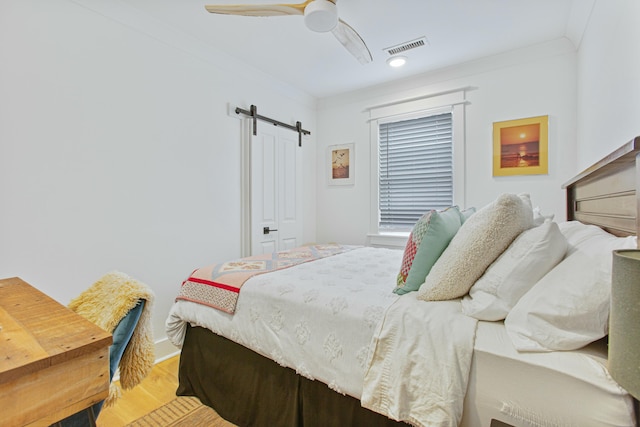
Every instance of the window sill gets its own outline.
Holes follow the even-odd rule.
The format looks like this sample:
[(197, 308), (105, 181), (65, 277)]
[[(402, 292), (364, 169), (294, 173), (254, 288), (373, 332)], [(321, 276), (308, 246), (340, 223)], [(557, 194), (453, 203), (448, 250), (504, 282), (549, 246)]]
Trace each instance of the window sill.
[(405, 248), (410, 232), (398, 232), (396, 233), (371, 233), (367, 235), (367, 245), (375, 247), (383, 247), (399, 249), (403, 249)]

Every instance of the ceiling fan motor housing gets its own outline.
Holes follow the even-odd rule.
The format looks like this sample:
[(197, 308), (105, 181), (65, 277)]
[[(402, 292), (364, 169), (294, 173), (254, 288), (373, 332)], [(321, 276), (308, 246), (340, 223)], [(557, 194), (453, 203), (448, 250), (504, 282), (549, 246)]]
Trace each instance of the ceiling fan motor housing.
[(306, 5), (304, 12), (304, 18), (306, 26), (313, 31), (320, 32), (327, 32), (333, 30), (337, 24), (338, 20), (337, 7), (333, 2), (326, 0), (316, 0)]

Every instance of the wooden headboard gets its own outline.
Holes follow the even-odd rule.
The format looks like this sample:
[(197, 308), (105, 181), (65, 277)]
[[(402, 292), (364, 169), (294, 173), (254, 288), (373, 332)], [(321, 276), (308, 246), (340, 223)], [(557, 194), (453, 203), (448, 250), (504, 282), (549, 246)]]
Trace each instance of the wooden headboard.
[(640, 136), (625, 144), (569, 181), (561, 186), (567, 191), (567, 220), (577, 220), (584, 223), (596, 225), (617, 236), (640, 235), (640, 225), (638, 221), (638, 213), (640, 209), (640, 182)]

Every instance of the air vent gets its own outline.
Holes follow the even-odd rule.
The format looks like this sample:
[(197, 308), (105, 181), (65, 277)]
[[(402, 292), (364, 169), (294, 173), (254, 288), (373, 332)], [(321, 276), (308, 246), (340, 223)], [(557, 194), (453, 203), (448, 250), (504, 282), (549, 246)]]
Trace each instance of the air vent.
[(385, 51), (390, 55), (395, 55), (416, 48), (429, 44), (425, 36), (421, 37), (421, 38), (407, 42), (394, 46), (383, 49)]

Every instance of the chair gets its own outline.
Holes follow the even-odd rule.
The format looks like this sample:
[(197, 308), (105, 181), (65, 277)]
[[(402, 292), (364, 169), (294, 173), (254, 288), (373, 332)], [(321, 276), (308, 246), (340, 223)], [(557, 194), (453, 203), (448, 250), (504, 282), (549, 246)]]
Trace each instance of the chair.
[[(120, 367), (120, 381), (123, 388), (131, 388), (138, 384), (150, 371), (154, 361), (153, 344), (149, 323), (153, 294), (147, 286), (122, 273), (113, 272), (106, 275), (70, 303), (68, 307), (113, 334), (113, 342), (109, 349), (110, 384), (116, 371)], [(54, 424), (53, 427), (87, 427), (96, 425), (96, 420), (105, 402), (101, 401)], [(110, 390), (110, 395), (107, 400), (110, 404), (117, 399), (119, 392), (112, 383)], [(134, 367), (126, 366), (136, 363)]]

